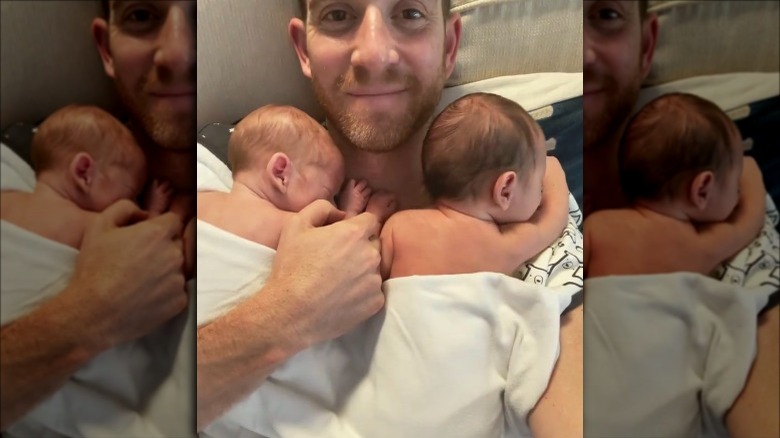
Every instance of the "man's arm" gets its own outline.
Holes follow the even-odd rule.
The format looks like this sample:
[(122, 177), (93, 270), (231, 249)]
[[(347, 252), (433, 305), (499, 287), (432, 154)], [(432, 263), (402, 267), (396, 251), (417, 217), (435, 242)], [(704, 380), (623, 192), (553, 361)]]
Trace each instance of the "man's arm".
[(535, 438), (583, 437), (583, 306), (579, 305), (564, 315), (561, 320), (560, 355), (553, 371), (548, 387), (537, 404), (529, 415), (529, 426)]
[(142, 336), (177, 314), (186, 306), (181, 243), (179, 237), (181, 222), (176, 216), (169, 214), (130, 226), (121, 226), (142, 218), (146, 215), (130, 201), (121, 201), (108, 208), (87, 230), (71, 281), (65, 290), (30, 313), (0, 328), (0, 415), (0, 430), (4, 430), (63, 385), (72, 374), (98, 353), (113, 346)]
[(713, 267), (731, 257), (752, 242), (761, 230), (765, 220), (766, 193), (761, 173), (754, 159), (750, 157), (744, 157), (744, 166), (740, 186), (740, 197), (738, 205), (727, 220), (723, 222), (707, 224), (699, 227), (699, 243), (701, 250), (701, 254), (707, 254)]
[(534, 214), (527, 222), (508, 224), (501, 226), (503, 247), (519, 264), (533, 257), (554, 241), (563, 231), (568, 221), (568, 198), (569, 194), (564, 172), (558, 160), (553, 157), (547, 157), (546, 169), (543, 181), (543, 196), (540, 206)]
[(198, 414), (197, 427), (200, 431), (232, 406), (261, 385), (267, 376), (281, 363), (299, 351), (318, 342), (340, 336), (381, 309), (384, 303), (379, 272), (380, 255), (376, 243), (380, 227), (376, 217), (367, 213), (326, 226), (321, 225), (343, 218), (343, 214), (326, 201), (319, 200), (307, 207), (292, 219), (282, 232), (270, 276), (262, 290), (213, 322), (198, 329), (197, 354)]
[(735, 438), (774, 437), (780, 436), (780, 425), (778, 421), (778, 412), (780, 412), (780, 375), (777, 370), (780, 362), (780, 307), (775, 306), (759, 317), (757, 331), (757, 353), (744, 387), (732, 406), (725, 416), (726, 425), (731, 436)]

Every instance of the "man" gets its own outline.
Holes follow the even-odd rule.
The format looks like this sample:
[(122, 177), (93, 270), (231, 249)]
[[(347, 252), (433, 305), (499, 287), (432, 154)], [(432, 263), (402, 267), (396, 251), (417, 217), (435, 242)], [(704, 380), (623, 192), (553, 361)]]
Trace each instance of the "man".
[[(584, 159), (586, 170), (584, 180), (584, 212), (586, 216), (599, 209), (622, 207), (626, 202), (619, 187), (617, 163), (617, 148), (637, 100), (641, 85), (650, 70), (658, 34), (658, 18), (648, 11), (648, 1), (596, 1), (586, 0), (584, 6)], [(734, 437), (766, 436), (779, 436), (777, 414), (780, 409), (777, 366), (779, 353), (780, 308), (775, 306), (758, 317), (758, 353), (745, 387), (726, 417), (726, 425)]]
[(586, 169), (600, 169), (584, 173), (584, 196), (583, 212), (586, 216), (596, 210), (624, 205), (625, 201), (619, 187), (617, 168), (617, 147), (639, 93), (641, 83), (650, 71), (657, 36), (658, 24), (656, 16), (646, 16), (647, 1), (634, 2), (624, 1), (586, 1), (584, 7), (584, 40), (583, 129), (584, 165)]
[[(61, 388), (72, 375), (105, 350), (148, 334), (186, 309), (187, 301), (183, 271), (182, 219), (192, 215), (191, 199), (179, 195), (172, 208), (179, 215), (170, 213), (145, 221), (146, 214), (130, 202), (121, 202), (105, 211), (95, 225), (86, 232), (74, 273), (66, 289), (27, 315), (0, 328), (0, 362), (2, 366), (2, 414), (0, 430), (4, 430)], [(130, 112), (133, 130), (146, 154), (152, 177), (168, 179), (182, 192), (193, 185), (194, 45), (194, 1), (157, 2), (140, 5), (114, 1), (105, 3), (107, 18), (94, 19), (92, 30), (107, 74), (115, 80), (119, 93)], [(189, 403), (182, 401), (185, 413)], [(178, 418), (184, 424), (188, 418)]]
[[(410, 3), (397, 0), (354, 0), (339, 2), (325, 0), (303, 3), (304, 21), (294, 17), (287, 26), (304, 74), (311, 79), (317, 96), (326, 113), (329, 131), (345, 157), (347, 178), (364, 178), (372, 188), (394, 193), (401, 209), (423, 206), (427, 203), (422, 193), (421, 143), (445, 82), (453, 70), (462, 28), (459, 14), (450, 14), (448, 1), (427, 0)], [(260, 385), (279, 364), (312, 344), (339, 336), (380, 310), (384, 301), (378, 269), (379, 253), (374, 243), (380, 227), (375, 218), (368, 214), (323, 227), (341, 216), (324, 202), (306, 208), (282, 234), (271, 274), (263, 290), (227, 314), (198, 330), (198, 429), (203, 428)], [(564, 316), (560, 358), (549, 387), (529, 420), (536, 436), (578, 436), (582, 430), (581, 306)]]

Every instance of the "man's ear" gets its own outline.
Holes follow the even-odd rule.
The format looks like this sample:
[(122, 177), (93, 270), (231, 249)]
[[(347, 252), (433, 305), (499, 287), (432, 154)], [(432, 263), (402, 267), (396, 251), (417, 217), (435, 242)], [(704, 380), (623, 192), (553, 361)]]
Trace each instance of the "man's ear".
[(492, 196), (494, 202), (502, 211), (506, 211), (509, 207), (517, 189), (516, 184), (517, 176), (514, 171), (508, 171), (501, 174), (496, 180), (493, 187)]
[(79, 190), (86, 193), (94, 182), (96, 170), (94, 161), (88, 153), (84, 152), (78, 152), (71, 161), (69, 168), (70, 175), (75, 182)]
[(453, 71), (455, 66), (458, 48), (462, 33), (462, 27), (461, 18), (459, 13), (452, 13), (449, 18), (445, 21), (445, 26), (444, 57), (446, 78), (449, 78)]
[(692, 181), (689, 188), (689, 200), (697, 210), (702, 211), (706, 208), (713, 194), (713, 192), (715, 181), (714, 173), (711, 171), (704, 171), (697, 174)]
[(293, 170), (293, 166), (292, 162), (286, 154), (278, 152), (273, 154), (268, 163), (266, 170), (271, 179), (272, 184), (280, 193), (286, 193)]
[(306, 77), (311, 78), (311, 71), (308, 53), (306, 35), (306, 25), (300, 18), (292, 18), (288, 26), (288, 32), (293, 44), (300, 63), (302, 72)]
[(115, 76), (114, 66), (109, 44), (109, 35), (108, 24), (104, 18), (95, 18), (92, 22), (91, 31), (104, 67), (106, 73), (112, 80)]
[(649, 13), (642, 24), (641, 58), (640, 60), (641, 65), (642, 79), (646, 78), (650, 71), (657, 41), (658, 31), (658, 19), (656, 14)]

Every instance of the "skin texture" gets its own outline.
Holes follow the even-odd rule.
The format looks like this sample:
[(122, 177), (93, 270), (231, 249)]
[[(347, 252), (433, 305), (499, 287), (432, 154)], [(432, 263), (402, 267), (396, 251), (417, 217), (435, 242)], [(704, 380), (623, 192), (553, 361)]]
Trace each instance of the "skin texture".
[[(395, 127), (408, 123), (405, 115), (424, 105), (409, 91), (429, 84), (437, 93), (454, 68), (461, 28), (460, 17), (455, 13), (444, 20), (438, 1), (402, 2), (395, 0), (354, 0), (338, 2), (320, 1), (321, 10), (310, 11), (307, 24), (292, 18), (288, 27), (304, 75), (311, 78), (328, 115), (329, 132), (345, 158), (346, 179), (365, 180), (372, 189), (394, 194), (400, 210), (427, 206), (430, 202), (424, 194), (420, 153), (430, 114), (419, 113), (409, 133)], [(257, 388), (278, 364), (312, 343), (337, 337), (378, 311), (383, 304), (378, 249), (379, 221), (368, 213), (335, 223), (335, 209), (319, 201), (304, 209), (282, 233), (272, 274), (262, 292), (237, 306), (233, 311), (198, 330), (198, 425), (199, 431), (244, 396)], [(548, 436), (578, 436), (582, 434), (581, 312), (577, 309), (567, 313), (562, 332), (562, 352), (550, 385), (532, 415), (531, 424), (543, 425)], [(365, 135), (373, 141), (361, 141), (363, 134), (348, 135), (350, 123), (338, 114), (354, 113), (359, 125), (393, 126), (384, 132), (381, 128)], [(320, 23), (321, 12), (334, 21), (347, 20), (342, 31), (330, 31)], [(369, 149), (372, 143), (386, 152), (379, 154)], [(561, 411), (576, 413), (561, 422)], [(423, 119), (419, 129), (413, 129)]]
[[(182, 229), (186, 220), (194, 215), (193, 196), (186, 193), (194, 184), (194, 130), (191, 125), (183, 131), (178, 124), (175, 132), (187, 134), (187, 150), (183, 152), (183, 145), (154, 140), (155, 136), (145, 131), (146, 125), (136, 120), (134, 134), (151, 166), (148, 170), (148, 176), (170, 181), (177, 190), (170, 209), (178, 214), (166, 213), (152, 219), (130, 201), (119, 201), (101, 213), (85, 231), (73, 276), (65, 290), (32, 312), (0, 328), (0, 430), (3, 430), (63, 385), (71, 375), (103, 350), (147, 334), (184, 310), (187, 303), (185, 287)], [(139, 96), (146, 91), (160, 91), (154, 86), (162, 84), (167, 92), (175, 85), (194, 91), (194, 2), (155, 2), (156, 7), (167, 6), (169, 11), (153, 30), (126, 31), (120, 29), (99, 18), (93, 20), (92, 31), (108, 76), (115, 78), (127, 105), (143, 114), (163, 108), (193, 118), (193, 96), (181, 98), (191, 102), (177, 103), (149, 97), (150, 106), (135, 106), (128, 97), (132, 94)], [(187, 257), (194, 260), (194, 246), (189, 242)], [(187, 240), (194, 238), (194, 227), (188, 227)], [(149, 16), (141, 14), (134, 17), (144, 23)], [(172, 120), (162, 117), (161, 126)], [(112, 18), (117, 14), (112, 1)]]
[(685, 200), (672, 200), (647, 206), (643, 205), (628, 209), (604, 210), (593, 214), (586, 221), (586, 276), (591, 277), (610, 275), (633, 275), (663, 273), (682, 271), (700, 273), (708, 276), (718, 265), (744, 248), (758, 235), (764, 222), (765, 208), (765, 192), (760, 171), (752, 158), (745, 158), (746, 169), (740, 182), (741, 188), (740, 203), (725, 221), (709, 223), (699, 225), (691, 221), (685, 210), (693, 207)]
[[(502, 225), (495, 222), (489, 214), (497, 206), (489, 199), (468, 199), (455, 206), (438, 203), (432, 209), (410, 210), (402, 211), (392, 216), (383, 227), (381, 237), (383, 278), (391, 278), (415, 275), (440, 275), (489, 271), (510, 274), (520, 265), (550, 245), (562, 232), (568, 220), (568, 192), (563, 171), (555, 158), (546, 158), (550, 167), (544, 175), (544, 196), (533, 217)], [(527, 190), (513, 194), (513, 204), (528, 204), (535, 201)], [(539, 192), (542, 175), (530, 175), (540, 180), (533, 184), (532, 190)], [(541, 161), (537, 166), (543, 167), (544, 142), (537, 152)], [(518, 210), (517, 205), (507, 206)]]
[[(616, 116), (611, 123), (604, 116), (611, 106), (608, 101), (615, 100), (615, 107), (631, 107), (637, 102), (633, 90), (645, 79), (650, 67), (658, 31), (658, 20), (652, 13), (643, 21), (639, 20), (638, 2), (598, 1), (586, 0), (584, 28), (584, 165), (586, 169), (599, 169), (599, 172), (585, 172), (584, 181), (585, 203), (582, 210), (588, 218), (597, 210), (623, 207), (627, 203), (617, 188), (617, 144), (626, 126), (627, 118)], [(769, 311), (769, 317), (758, 321), (758, 353), (744, 390), (726, 416), (726, 423), (732, 435), (746, 437), (777, 436), (778, 388), (777, 372), (778, 364), (777, 346), (780, 342), (780, 333), (777, 329), (777, 307)], [(608, 233), (596, 230), (587, 219), (584, 228), (587, 276), (598, 275), (595, 241), (616, 231), (611, 228)], [(616, 29), (620, 29), (623, 22), (625, 31), (610, 32), (598, 29), (603, 19), (593, 18), (600, 16), (617, 20)], [(589, 96), (591, 87), (598, 92), (601, 84), (613, 84), (609, 97), (597, 92)], [(603, 9), (617, 11), (617, 15), (607, 11), (599, 13)], [(716, 254), (711, 258), (718, 259), (723, 254)]]
[(583, 128), (584, 168), (598, 168), (600, 172), (585, 172), (583, 181), (584, 197), (583, 211), (586, 216), (595, 210), (623, 206), (625, 202), (618, 188), (617, 165), (617, 144), (626, 126), (631, 109), (636, 101), (641, 83), (649, 72), (652, 61), (658, 27), (657, 18), (651, 14), (643, 22), (640, 18), (638, 2), (626, 1), (584, 1), (584, 69)]

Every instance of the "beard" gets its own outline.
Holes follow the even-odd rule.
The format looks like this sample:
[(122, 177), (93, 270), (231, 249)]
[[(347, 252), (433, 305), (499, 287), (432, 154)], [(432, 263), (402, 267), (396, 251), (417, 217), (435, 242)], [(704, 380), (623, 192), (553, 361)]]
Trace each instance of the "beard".
[[(434, 79), (429, 84), (424, 84), (412, 74), (403, 74), (394, 69), (387, 70), (379, 81), (371, 82), (361, 69), (352, 69), (338, 78), (332, 89), (327, 87), (313, 76), (312, 81), (316, 97), (325, 112), (331, 127), (337, 131), (353, 145), (360, 150), (371, 152), (387, 152), (395, 149), (425, 127), (441, 97), (445, 80), (443, 62)], [(405, 106), (394, 113), (378, 112), (370, 110), (351, 111), (342, 99), (351, 87), (369, 84), (373, 86), (389, 86), (396, 85), (405, 89), (404, 93), (410, 98)]]
[(594, 97), (601, 99), (602, 105), (598, 108), (594, 108), (585, 100), (583, 104), (583, 147), (586, 150), (609, 144), (613, 136), (622, 134), (621, 130), (631, 115), (632, 110), (637, 101), (642, 80), (639, 70), (631, 82), (620, 85), (615, 78), (607, 74), (603, 75), (585, 67), (584, 74), (584, 84), (595, 83), (603, 90)]
[(182, 111), (167, 107), (159, 108), (153, 108), (145, 92), (148, 76), (144, 76), (135, 87), (125, 83), (119, 78), (115, 79), (115, 83), (120, 99), (134, 121), (138, 123), (150, 140), (159, 148), (171, 151), (188, 151), (194, 148), (196, 139), (194, 111), (194, 101), (192, 110)]

